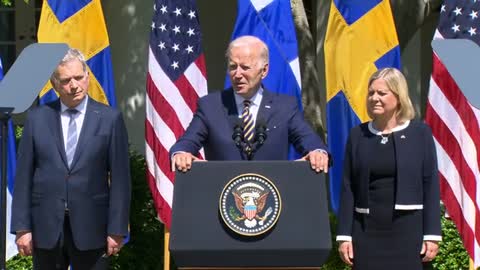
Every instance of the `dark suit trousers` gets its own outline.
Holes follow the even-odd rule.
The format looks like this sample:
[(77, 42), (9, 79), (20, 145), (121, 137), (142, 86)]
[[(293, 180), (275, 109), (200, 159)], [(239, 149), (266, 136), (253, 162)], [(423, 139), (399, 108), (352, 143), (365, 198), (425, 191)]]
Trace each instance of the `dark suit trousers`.
[(82, 251), (78, 250), (75, 245), (73, 239), (68, 215), (66, 215), (64, 224), (63, 235), (60, 239), (56, 247), (52, 249), (46, 249), (34, 248), (33, 257), (33, 262), (34, 270), (67, 270), (70, 265), (72, 266), (72, 270), (108, 270), (108, 257), (106, 257), (105, 252), (106, 248)]

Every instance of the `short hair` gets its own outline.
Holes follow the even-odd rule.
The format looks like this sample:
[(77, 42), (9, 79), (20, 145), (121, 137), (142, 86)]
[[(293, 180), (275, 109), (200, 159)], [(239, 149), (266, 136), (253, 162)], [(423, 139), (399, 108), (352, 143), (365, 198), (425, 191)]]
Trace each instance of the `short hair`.
[[(398, 101), (398, 108), (396, 112), (396, 117), (399, 122), (402, 123), (415, 117), (415, 111), (409, 96), (408, 87), (406, 80), (402, 72), (395, 68), (382, 68), (373, 73), (369, 80), (368, 85), (369, 89), (374, 80), (383, 79), (386, 83), (390, 91), (397, 97)], [(368, 99), (368, 92), (367, 94), (367, 101)], [(373, 118), (370, 114), (369, 114), (370, 117)]]
[(87, 66), (86, 62), (85, 57), (78, 49), (70, 48), (69, 49), (66, 54), (60, 62), (55, 70), (52, 74), (50, 78), (51, 81), (58, 81), (58, 66), (60, 66), (66, 63), (76, 60), (80, 61), (82, 65), (84, 72), (87, 72)]
[(237, 38), (230, 42), (225, 55), (227, 59), (227, 61), (230, 57), (231, 50), (235, 47), (237, 47), (259, 45), (261, 49), (260, 52), (260, 58), (264, 61), (264, 65), (269, 63), (269, 51), (268, 47), (262, 40), (255, 36), (248, 35), (244, 35)]

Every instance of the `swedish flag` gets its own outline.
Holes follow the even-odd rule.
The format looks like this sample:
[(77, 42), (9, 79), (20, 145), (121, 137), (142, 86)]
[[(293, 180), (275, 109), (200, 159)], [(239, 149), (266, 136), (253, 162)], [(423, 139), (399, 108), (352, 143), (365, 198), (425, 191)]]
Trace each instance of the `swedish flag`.
[(327, 93), (327, 119), (328, 141), (335, 165), (330, 172), (330, 189), (332, 208), (336, 213), (338, 209), (345, 146), (348, 134), (352, 127), (369, 120), (366, 108), (366, 96), (369, 77), (379, 68), (388, 67), (400, 68), (400, 50), (389, 0), (364, 0), (360, 1), (334, 0), (331, 5), (327, 31), (324, 45)]
[[(58, 42), (67, 43), (70, 47), (78, 49), (85, 55), (89, 70), (90, 75), (89, 96), (100, 102), (116, 107), (116, 100), (114, 90), (113, 72), (111, 62), (111, 55), (108, 35), (103, 14), (100, 0), (77, 0), (73, 1), (57, 0), (44, 0), (42, 7), (38, 33), (38, 42), (48, 43), (53, 42)], [(57, 98), (58, 94), (53, 89), (49, 82), (40, 92), (40, 103), (45, 103)]]

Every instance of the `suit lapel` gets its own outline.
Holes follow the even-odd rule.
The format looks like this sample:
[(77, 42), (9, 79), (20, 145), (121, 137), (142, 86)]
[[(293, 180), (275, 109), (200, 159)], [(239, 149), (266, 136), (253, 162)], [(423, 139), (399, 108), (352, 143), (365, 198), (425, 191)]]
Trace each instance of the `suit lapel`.
[(268, 124), (268, 122), (272, 115), (273, 109), (273, 104), (274, 94), (264, 88), (263, 89), (263, 95), (262, 99), (257, 116), (256, 121), (257, 119), (256, 123), (259, 123), (262, 119), (264, 123)]
[(100, 122), (100, 112), (97, 105), (98, 105), (96, 101), (89, 97), (87, 105), (85, 117), (83, 121), (82, 127), (80, 132), (71, 168), (73, 168), (78, 160), (88, 141), (88, 139), (94, 136), (98, 126)]
[(237, 108), (232, 88), (222, 91), (221, 96), (222, 103), (226, 117), (227, 118), (232, 130), (235, 126), (235, 125), (239, 124), (239, 120)]
[(58, 100), (48, 105), (51, 109), (49, 118), (47, 122), (49, 124), (47, 124), (55, 139), (56, 144), (60, 155), (66, 167), (68, 168), (67, 157), (66, 159), (65, 147), (62, 129), (61, 120), (61, 116), (60, 118), (61, 110), (60, 101), (58, 98)]
[[(238, 124), (239, 120), (237, 108), (232, 88), (222, 91), (221, 98), (225, 113), (230, 124), (232, 129)], [(273, 112), (273, 106), (274, 94), (266, 89), (262, 86), (264, 90), (262, 99), (257, 116), (256, 121), (258, 124), (259, 120), (263, 120), (266, 124), (270, 119)]]
[[(239, 118), (239, 113), (237, 109), (237, 105), (235, 101), (234, 92), (233, 88), (228, 88), (230, 89), (223, 90), (221, 94), (221, 100), (226, 118), (230, 127), (231, 132), (232, 130), (232, 134), (237, 125), (243, 125), (241, 118)], [(241, 150), (239, 148), (239, 152), (242, 160), (246, 160), (247, 158), (246, 154)], [(232, 143), (233, 145), (233, 141), (232, 139)]]

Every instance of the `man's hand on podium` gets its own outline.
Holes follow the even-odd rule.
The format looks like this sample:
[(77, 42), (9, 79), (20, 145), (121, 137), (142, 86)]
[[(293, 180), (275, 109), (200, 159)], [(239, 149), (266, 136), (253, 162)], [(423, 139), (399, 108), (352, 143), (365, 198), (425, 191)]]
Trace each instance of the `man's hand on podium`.
[(190, 153), (186, 152), (178, 152), (173, 154), (172, 161), (171, 160), (172, 171), (176, 171), (174, 170), (177, 169), (180, 171), (185, 172), (191, 169), (192, 163), (193, 161), (197, 161), (201, 160)]
[(328, 173), (329, 162), (329, 158), (327, 153), (323, 150), (313, 150), (299, 160), (304, 160), (309, 161), (312, 169), (319, 173), (323, 171), (324, 173)]

